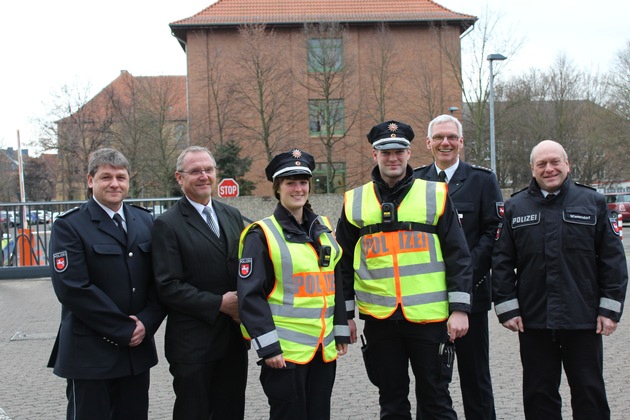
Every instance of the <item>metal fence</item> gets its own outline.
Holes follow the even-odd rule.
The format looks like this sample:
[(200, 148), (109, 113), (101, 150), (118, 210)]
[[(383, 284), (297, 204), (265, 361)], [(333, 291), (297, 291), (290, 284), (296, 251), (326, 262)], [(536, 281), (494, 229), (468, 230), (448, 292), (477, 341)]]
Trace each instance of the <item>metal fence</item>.
[[(9, 203), (0, 203), (0, 229), (2, 236), (0, 259), (0, 280), (5, 279), (34, 278), (49, 276), (49, 260), (48, 245), (50, 238), (51, 226), (59, 215), (68, 210), (80, 205), (85, 201), (49, 201), (45, 202)], [(178, 196), (171, 198), (128, 199), (124, 202), (148, 208), (157, 217), (178, 200)]]

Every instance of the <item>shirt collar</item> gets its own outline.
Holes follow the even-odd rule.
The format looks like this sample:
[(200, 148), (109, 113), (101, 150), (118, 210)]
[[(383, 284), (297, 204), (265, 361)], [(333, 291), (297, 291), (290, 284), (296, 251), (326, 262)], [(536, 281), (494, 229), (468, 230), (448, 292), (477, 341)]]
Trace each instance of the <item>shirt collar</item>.
[(125, 221), (126, 221), (123, 208), (125, 207), (121, 204), (121, 206), (118, 211), (114, 211), (100, 203), (97, 199), (93, 197), (94, 201), (107, 213), (110, 218), (114, 218), (113, 217), (116, 213), (120, 215), (124, 222)]
[[(459, 158), (458, 158), (455, 164), (451, 166), (448, 168), (444, 169), (445, 175), (446, 173), (447, 180), (449, 183), (452, 178), (459, 165), (460, 162)], [(438, 175), (441, 170), (441, 168), (440, 170), (434, 162), (434, 166)]]
[(201, 216), (205, 218), (203, 212), (206, 206), (211, 208), (213, 213), (214, 213), (214, 209), (212, 207), (212, 200), (210, 197), (208, 204), (206, 205), (191, 200), (187, 195), (186, 198), (190, 203), (198, 212)]

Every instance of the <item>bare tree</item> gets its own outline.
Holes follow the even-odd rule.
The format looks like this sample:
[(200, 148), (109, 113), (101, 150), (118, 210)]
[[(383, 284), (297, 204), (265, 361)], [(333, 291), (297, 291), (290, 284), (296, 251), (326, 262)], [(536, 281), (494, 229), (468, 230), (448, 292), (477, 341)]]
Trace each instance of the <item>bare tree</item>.
[(29, 201), (49, 201), (55, 198), (55, 171), (42, 156), (36, 158), (32, 157), (24, 160), (24, 187), (27, 192), (27, 197)]
[[(463, 94), (463, 122), (465, 126), (464, 135), (466, 139), (466, 159), (477, 164), (489, 166), (486, 162), (490, 159), (488, 110), (489, 94), (489, 68), (487, 56), (493, 53), (500, 53), (508, 57), (516, 56), (524, 41), (517, 37), (512, 27), (506, 29), (502, 25), (502, 16), (491, 12), (487, 6), (485, 11), (473, 27), (462, 39), (462, 51), (461, 58), (453, 56), (449, 59), (445, 55), (445, 62), (452, 66), (450, 71), (458, 78)], [(496, 62), (493, 68), (495, 82), (499, 82), (504, 65), (502, 62)], [(497, 172), (500, 173), (502, 161), (497, 164)], [(501, 113), (496, 111), (497, 121), (501, 119)], [(497, 145), (502, 140), (497, 135)], [(447, 55), (453, 49), (446, 48)]]
[(367, 51), (370, 56), (369, 65), (367, 70), (370, 80), (369, 92), (365, 101), (366, 105), (366, 111), (370, 118), (376, 123), (384, 122), (387, 119), (389, 106), (395, 98), (395, 89), (398, 81), (402, 74), (402, 70), (398, 64), (400, 61), (395, 60), (397, 48), (389, 27), (386, 23), (382, 22), (375, 27), (372, 34), (374, 41), (374, 45)]
[(344, 168), (347, 172), (353, 168), (346, 168), (339, 162), (338, 155), (346, 149), (345, 139), (359, 117), (360, 102), (355, 86), (359, 85), (354, 78), (357, 59), (350, 54), (343, 54), (343, 38), (347, 36), (347, 27), (335, 22), (323, 22), (315, 24), (305, 24), (303, 32), (305, 39), (307, 62), (306, 74), (296, 74), (296, 80), (307, 89), (309, 97), (309, 133), (311, 137), (318, 139), (322, 147), (325, 160), (326, 184), (317, 188), (321, 191), (331, 193), (343, 191), (347, 187), (337, 176), (337, 172)]
[(61, 194), (63, 198), (70, 200), (85, 198), (87, 166), (90, 153), (98, 148), (109, 144), (112, 121), (111, 109), (101, 103), (89, 103), (91, 98), (89, 85), (81, 87), (76, 84), (72, 86), (65, 85), (52, 95), (49, 115), (39, 122), (40, 129), (39, 144), (43, 150), (57, 150), (59, 163), (58, 175), (61, 186)]
[(545, 139), (555, 140), (562, 144), (568, 153), (574, 180), (587, 184), (593, 183), (613, 174), (623, 165), (616, 153), (609, 153), (618, 149), (619, 134), (615, 132), (614, 114), (602, 106), (603, 85), (598, 75), (578, 70), (565, 56), (559, 55), (551, 67), (544, 71), (532, 70), (526, 75), (514, 78), (504, 85), (499, 87), (500, 99), (498, 106), (502, 113), (502, 122), (497, 127), (503, 140), (496, 151), (502, 166), (498, 178), (502, 186), (511, 185), (514, 190), (524, 187), (531, 178), (528, 162), (529, 153), (534, 145)]
[(244, 25), (239, 28), (242, 45), (234, 64), (240, 68), (242, 76), (236, 83), (234, 87), (238, 110), (234, 118), (236, 125), (241, 128), (240, 137), (262, 145), (267, 162), (271, 161), (278, 148), (283, 146), (288, 138), (295, 135), (294, 129), (297, 125), (294, 98), (291, 85), (286, 83), (291, 77), (290, 61), (287, 55), (288, 44), (284, 38), (276, 35), (275, 31), (267, 28), (263, 23), (259, 25)]
[(221, 44), (211, 41), (212, 31), (206, 36), (206, 71), (201, 73), (204, 77), (203, 84), (207, 86), (205, 102), (207, 110), (195, 118), (199, 121), (195, 127), (190, 127), (190, 133), (204, 133), (191, 140), (193, 144), (201, 144), (213, 150), (223, 143), (228, 136), (227, 129), (234, 114), (234, 83), (228, 81), (230, 72), (228, 65), (232, 61), (225, 52)]

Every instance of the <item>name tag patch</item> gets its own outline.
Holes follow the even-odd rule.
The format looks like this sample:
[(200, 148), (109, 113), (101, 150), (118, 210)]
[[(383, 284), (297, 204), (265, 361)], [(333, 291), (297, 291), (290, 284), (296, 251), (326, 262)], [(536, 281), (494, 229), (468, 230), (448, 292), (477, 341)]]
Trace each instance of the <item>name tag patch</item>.
[(563, 214), (563, 220), (570, 223), (574, 223), (588, 225), (596, 225), (596, 219), (595, 215), (577, 212), (565, 211)]

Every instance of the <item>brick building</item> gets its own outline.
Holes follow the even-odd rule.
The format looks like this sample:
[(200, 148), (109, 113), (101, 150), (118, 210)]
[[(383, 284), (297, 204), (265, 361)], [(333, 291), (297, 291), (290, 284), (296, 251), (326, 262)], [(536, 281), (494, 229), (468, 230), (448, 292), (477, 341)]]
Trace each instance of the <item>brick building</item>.
[(271, 155), (297, 146), (313, 154), (318, 164), (314, 179), (314, 192), (342, 192), (368, 180), (373, 163), (370, 147), (364, 136), (374, 124), (391, 119), (401, 120), (413, 126), (416, 133), (410, 164), (419, 165), (433, 161), (424, 141), (427, 124), (431, 119), (455, 106), (461, 109), (461, 71), (460, 36), (476, 21), (476, 17), (453, 12), (430, 0), (220, 0), (195, 15), (170, 24), (173, 34), (186, 52), (187, 72), (188, 113), (191, 144), (202, 144), (214, 149), (222, 143), (233, 141), (242, 146), (242, 156), (253, 158), (252, 168), (246, 178), (257, 183), (256, 195), (271, 195), (271, 186), (264, 178), (264, 169)]
[(121, 151), (131, 163), (130, 195), (135, 198), (143, 196), (156, 197), (172, 195), (174, 187), (174, 163), (180, 151), (187, 146), (186, 76), (135, 76), (123, 69), (119, 76), (87, 102), (78, 104), (78, 110), (66, 117), (57, 121), (58, 176), (56, 197), (66, 200), (80, 200), (85, 198), (87, 166), (90, 153), (101, 147), (114, 147)]

